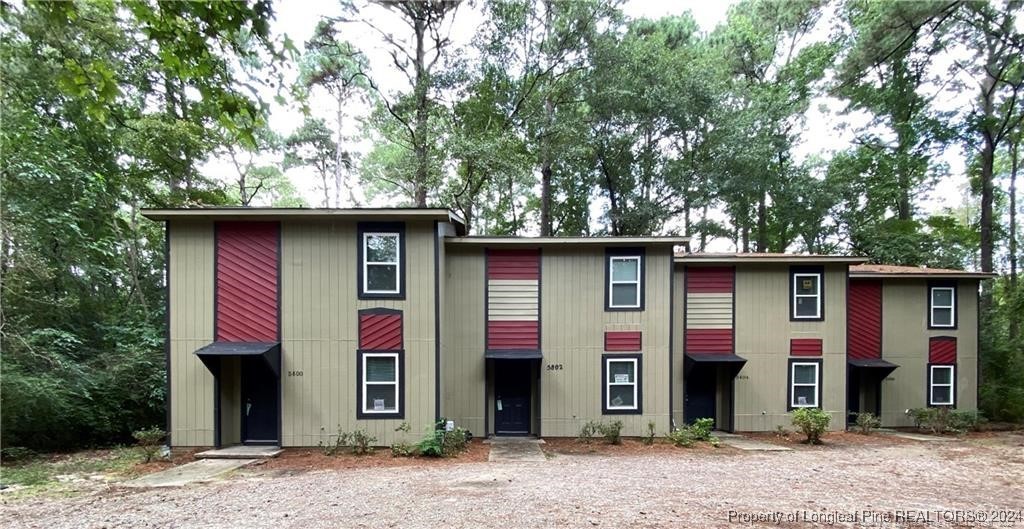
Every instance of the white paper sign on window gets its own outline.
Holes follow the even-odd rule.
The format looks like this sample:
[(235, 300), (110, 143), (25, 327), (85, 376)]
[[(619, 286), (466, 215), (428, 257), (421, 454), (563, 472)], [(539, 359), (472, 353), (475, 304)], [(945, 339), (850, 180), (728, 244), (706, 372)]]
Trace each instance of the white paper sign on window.
[(378, 411), (386, 409), (385, 408), (385, 400), (383, 399), (374, 399), (373, 405), (374, 409)]
[(798, 396), (798, 405), (807, 405), (807, 398), (804, 396)]
[(614, 379), (615, 383), (629, 383), (629, 375), (627, 374), (615, 374)]

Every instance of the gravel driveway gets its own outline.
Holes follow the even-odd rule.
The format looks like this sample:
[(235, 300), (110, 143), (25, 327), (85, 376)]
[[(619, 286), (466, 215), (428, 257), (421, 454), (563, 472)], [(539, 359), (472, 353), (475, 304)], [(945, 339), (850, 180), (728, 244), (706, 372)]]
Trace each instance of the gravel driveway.
[[(745, 453), (729, 449), (712, 452), (679, 450), (637, 455), (558, 455), (544, 462), (489, 463), (336, 470), (271, 475), (256, 469), (219, 483), (176, 489), (133, 491), (116, 488), (78, 498), (29, 500), (3, 506), (0, 514), (5, 528), (188, 527), (314, 528), (325, 527), (722, 527), (775, 525), (770, 513), (778, 511), (781, 527), (829, 526), (830, 517), (812, 523), (805, 520), (814, 515), (859, 516), (866, 510), (892, 517), (899, 511), (911, 511), (912, 523), (882, 523), (882, 519), (834, 524), (882, 527), (950, 527), (940, 522), (946, 511), (991, 511), (1024, 509), (1024, 437), (1015, 436), (1006, 442), (911, 444), (800, 449), (791, 452)], [(729, 517), (729, 511), (764, 517), (756, 523)], [(1016, 520), (1002, 527), (1024, 527), (1024, 521)], [(794, 523), (785, 517), (796, 513), (801, 517)], [(978, 526), (995, 525), (988, 519)]]

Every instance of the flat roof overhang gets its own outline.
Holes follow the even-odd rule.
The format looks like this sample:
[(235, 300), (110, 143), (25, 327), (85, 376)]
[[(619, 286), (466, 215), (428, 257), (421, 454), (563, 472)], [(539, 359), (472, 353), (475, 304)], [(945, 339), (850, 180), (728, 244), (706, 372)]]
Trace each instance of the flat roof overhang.
[(606, 246), (649, 246), (656, 245), (679, 246), (685, 246), (691, 241), (689, 237), (672, 236), (658, 237), (502, 237), (480, 236), (463, 236), (445, 238), (445, 243), (451, 245), (479, 246), (496, 247), (549, 246), (562, 244)]
[(197, 350), (194, 353), (215, 376), (219, 375), (220, 359), (227, 357), (256, 357), (261, 358), (276, 376), (280, 377), (281, 346), (280, 342), (213, 342)]
[(705, 263), (712, 264), (727, 263), (731, 264), (740, 263), (801, 263), (812, 264), (821, 263), (858, 264), (868, 262), (867, 257), (848, 256), (809, 255), (791, 254), (722, 254), (700, 253), (690, 253), (688, 254), (676, 254), (674, 262), (681, 263), (694, 264)]
[(873, 359), (848, 359), (848, 365), (852, 368), (861, 369), (880, 379), (884, 378), (900, 366), (882, 359), (871, 358)]
[(526, 360), (539, 359), (543, 358), (542, 352), (538, 350), (487, 350), (485, 353), (485, 359), (521, 360)]
[(684, 376), (689, 375), (692, 370), (700, 365), (726, 367), (731, 373), (732, 377), (735, 377), (745, 364), (747, 360), (735, 354), (729, 353), (686, 353), (684, 356)]
[(967, 279), (982, 280), (996, 278), (997, 274), (991, 273), (969, 272), (947, 273), (921, 272), (923, 273), (885, 273), (853, 272), (851, 271), (849, 275), (850, 279)]
[(184, 219), (209, 220), (319, 220), (340, 219), (363, 220), (436, 220), (450, 222), (458, 227), (458, 231), (464, 233), (466, 224), (463, 219), (450, 210), (442, 208), (274, 208), (252, 207), (198, 207), (194, 208), (142, 209), (143, 216), (152, 220), (162, 221)]

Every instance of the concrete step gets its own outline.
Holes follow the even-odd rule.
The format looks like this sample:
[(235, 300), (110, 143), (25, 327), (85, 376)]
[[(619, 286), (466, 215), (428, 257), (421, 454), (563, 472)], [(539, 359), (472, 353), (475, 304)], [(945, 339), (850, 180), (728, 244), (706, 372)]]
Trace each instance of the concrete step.
[(217, 449), (209, 450), (195, 454), (194, 458), (201, 459), (267, 459), (277, 457), (283, 450), (278, 446), (266, 446), (239, 445), (235, 446), (227, 447)]

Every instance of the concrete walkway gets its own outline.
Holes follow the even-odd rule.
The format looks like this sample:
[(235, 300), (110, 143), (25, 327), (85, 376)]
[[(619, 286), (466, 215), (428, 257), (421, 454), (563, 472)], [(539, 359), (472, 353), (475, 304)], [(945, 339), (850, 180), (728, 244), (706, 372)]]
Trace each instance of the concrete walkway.
[(255, 459), (203, 459), (144, 476), (122, 483), (122, 486), (136, 488), (174, 487), (182, 486), (194, 483), (209, 482), (229, 472), (255, 462)]
[(280, 447), (274, 446), (237, 445), (218, 449), (209, 450), (195, 454), (196, 459), (264, 459), (277, 457), (283, 451)]
[(878, 430), (877, 433), (894, 437), (911, 440), (925, 442), (955, 442), (961, 440), (954, 437), (947, 437), (932, 435), (898, 431), (892, 430)]
[(719, 432), (715, 432), (714, 435), (719, 438), (722, 444), (745, 451), (791, 451), (792, 449), (788, 447), (767, 443), (755, 440), (735, 434)]
[(539, 446), (545, 441), (533, 438), (511, 437), (495, 437), (484, 441), (491, 445), (489, 457), (489, 462), (543, 462), (547, 459)]

